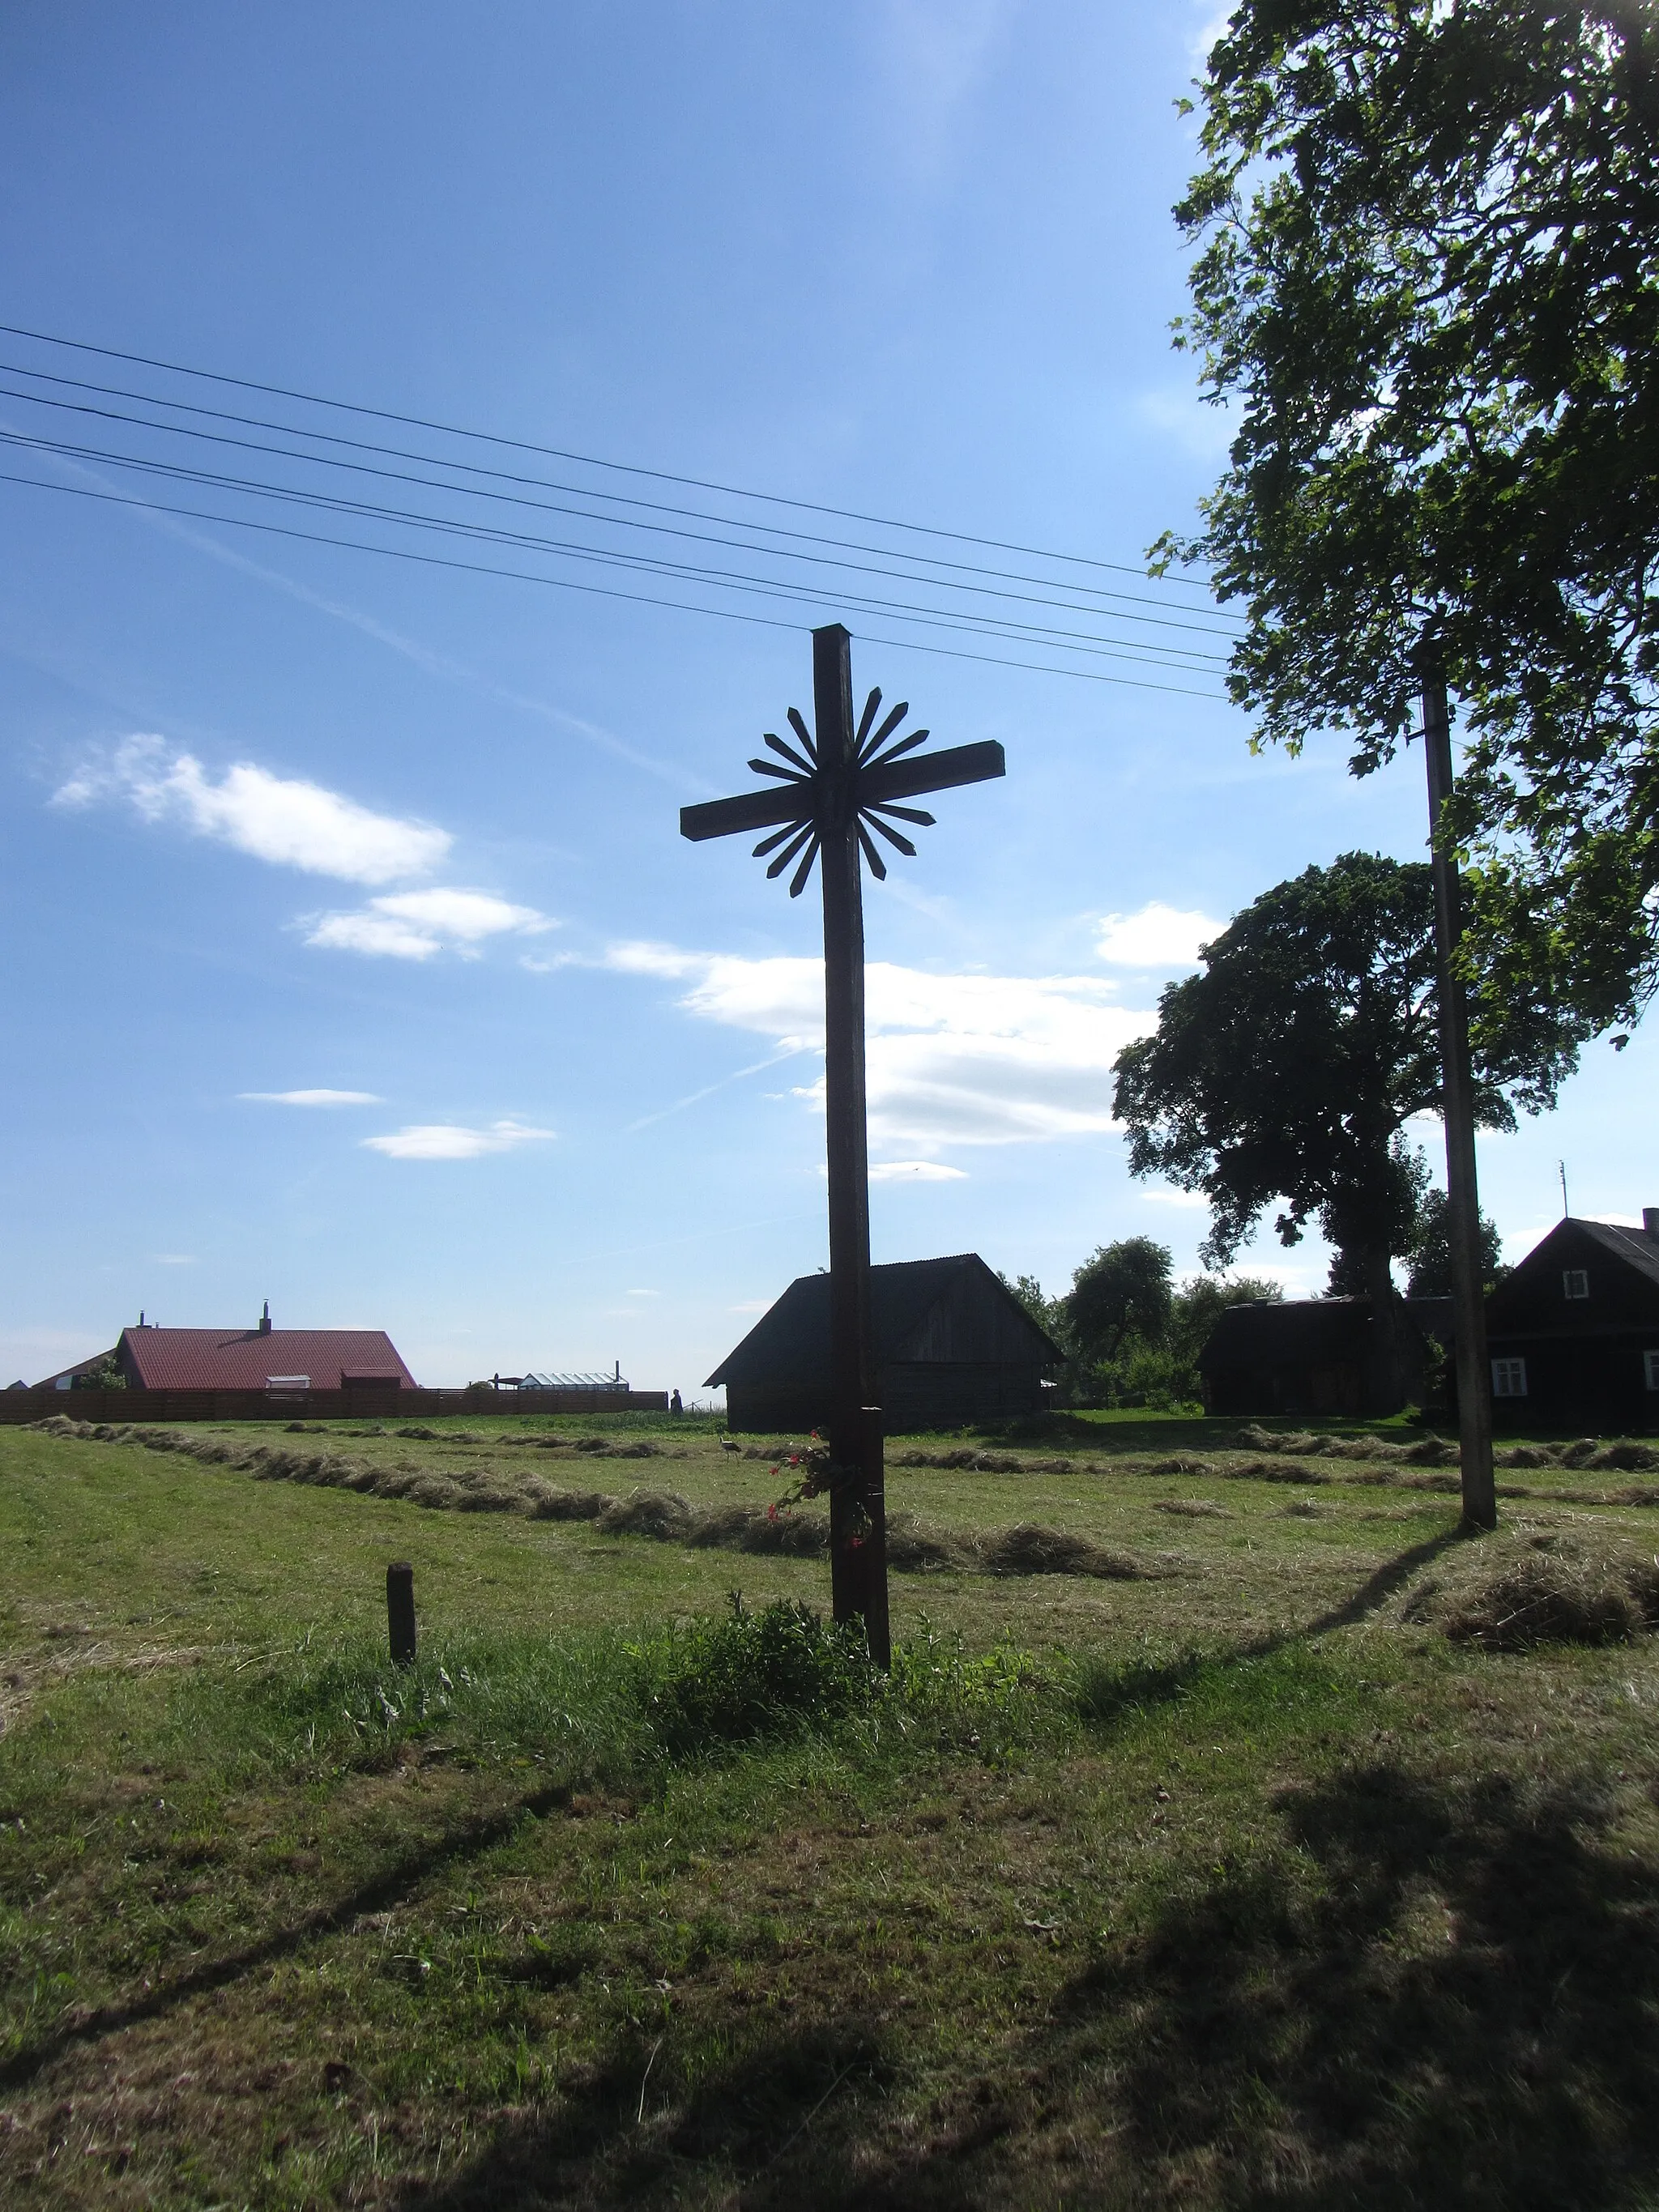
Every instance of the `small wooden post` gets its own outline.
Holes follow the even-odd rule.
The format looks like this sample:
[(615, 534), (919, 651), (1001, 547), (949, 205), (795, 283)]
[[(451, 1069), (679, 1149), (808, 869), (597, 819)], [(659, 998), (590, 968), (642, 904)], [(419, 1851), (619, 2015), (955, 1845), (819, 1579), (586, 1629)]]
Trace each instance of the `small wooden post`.
[(1448, 1212), (1464, 1521), (1472, 1528), (1492, 1528), (1497, 1523), (1490, 1394), (1480, 1239), (1473, 1079), (1466, 995), (1455, 963), (1462, 932), (1461, 895), (1455, 857), (1444, 814), (1454, 791), (1449, 706), (1445, 682), (1431, 672), (1423, 684), (1423, 703), (1431, 829), (1443, 1067), (1443, 1110), (1447, 1158)]
[(416, 1631), (412, 1565), (405, 1561), (389, 1564), (386, 1573), (386, 1595), (390, 1655), (394, 1664), (403, 1666), (413, 1663), (416, 1652)]

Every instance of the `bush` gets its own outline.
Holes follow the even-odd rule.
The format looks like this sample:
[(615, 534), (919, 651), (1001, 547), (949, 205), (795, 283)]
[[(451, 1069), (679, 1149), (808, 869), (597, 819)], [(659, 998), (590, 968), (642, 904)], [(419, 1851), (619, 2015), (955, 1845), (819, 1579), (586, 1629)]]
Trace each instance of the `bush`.
[(869, 1658), (860, 1624), (835, 1626), (798, 1602), (775, 1601), (757, 1613), (745, 1610), (739, 1593), (732, 1592), (726, 1615), (702, 1617), (678, 1626), (659, 1644), (632, 1647), (639, 1691), (653, 1730), (666, 1750), (679, 1756), (719, 1743), (744, 1741), (838, 1718), (878, 1695), (883, 1679)]

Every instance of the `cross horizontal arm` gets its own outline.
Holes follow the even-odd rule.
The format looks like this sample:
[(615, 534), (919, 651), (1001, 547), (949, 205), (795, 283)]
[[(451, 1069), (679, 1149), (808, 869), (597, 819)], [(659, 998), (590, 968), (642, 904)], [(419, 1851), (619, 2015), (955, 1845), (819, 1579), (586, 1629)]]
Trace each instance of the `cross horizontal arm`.
[(682, 836), (697, 842), (806, 818), (812, 811), (810, 793), (801, 783), (784, 788), (758, 791), (727, 799), (683, 807), (679, 815)]
[(858, 778), (859, 803), (866, 805), (1006, 775), (1006, 760), (1000, 743), (987, 741), (902, 760), (863, 771)]

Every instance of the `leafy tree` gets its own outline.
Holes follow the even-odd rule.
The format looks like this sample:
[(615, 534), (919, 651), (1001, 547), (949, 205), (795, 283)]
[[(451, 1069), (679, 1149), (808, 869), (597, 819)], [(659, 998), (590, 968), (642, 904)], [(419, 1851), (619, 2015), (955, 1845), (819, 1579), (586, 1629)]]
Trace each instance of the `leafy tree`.
[(1062, 1300), (1048, 1298), (1036, 1278), (1024, 1273), (1012, 1279), (999, 1271), (999, 1279), (1034, 1321), (1063, 1351), (1065, 1321)]
[(106, 1354), (98, 1367), (82, 1370), (72, 1378), (71, 1389), (125, 1389), (128, 1381), (112, 1352)]
[(1146, 1237), (1135, 1237), (1101, 1248), (1074, 1273), (1072, 1288), (1063, 1302), (1069, 1349), (1087, 1362), (1108, 1361), (1116, 1356), (1131, 1333), (1151, 1344), (1159, 1341), (1170, 1316), (1172, 1256), (1169, 1249)]
[(1267, 1279), (1248, 1276), (1225, 1277), (1199, 1275), (1185, 1280), (1175, 1294), (1168, 1336), (1170, 1350), (1178, 1358), (1192, 1363), (1195, 1388), (1197, 1357), (1223, 1312), (1237, 1304), (1283, 1302), (1283, 1286)]
[[(1447, 1195), (1443, 1191), (1434, 1188), (1425, 1194), (1407, 1255), (1411, 1266), (1407, 1294), (1413, 1297), (1443, 1297), (1451, 1296), (1452, 1286)], [(1510, 1271), (1503, 1264), (1501, 1241), (1496, 1224), (1482, 1212), (1480, 1221), (1482, 1286), (1488, 1291)]]
[(1163, 539), (1154, 556), (1207, 562), (1218, 595), (1249, 610), (1228, 680), (1234, 698), (1259, 714), (1258, 738), (1295, 747), (1323, 726), (1356, 733), (1355, 772), (1370, 773), (1412, 728), (1425, 668), (1435, 666), (1465, 702), (1470, 742), (1456, 804), (1457, 832), (1474, 848), (1473, 939), (1482, 967), (1510, 1003), (1577, 1017), (1582, 1036), (1635, 1018), (1659, 984), (1659, 9), (1638, 0), (1240, 0), (1201, 83), (1203, 167), (1175, 213), (1199, 251), (1178, 343), (1197, 352), (1206, 396), (1237, 410), (1230, 463), (1193, 538)]
[[(1294, 1245), (1314, 1218), (1376, 1302), (1381, 1359), (1397, 1370), (1390, 1257), (1408, 1249), (1423, 1187), (1423, 1166), (1401, 1132), (1413, 1115), (1439, 1110), (1440, 1073), (1430, 868), (1356, 852), (1273, 888), (1244, 910), (1204, 951), (1205, 971), (1165, 988), (1156, 1033), (1127, 1048), (1115, 1062), (1115, 1112), (1129, 1131), (1131, 1172), (1164, 1177), (1209, 1198), (1212, 1224), (1201, 1251), (1208, 1265), (1226, 1265), (1275, 1199), (1285, 1202), (1274, 1224), (1283, 1243)], [(1476, 1114), (1488, 1127), (1514, 1127), (1506, 1087), (1534, 1108), (1549, 1101), (1569, 1054), (1554, 1024), (1521, 1018), (1497, 1024), (1476, 1072)]]

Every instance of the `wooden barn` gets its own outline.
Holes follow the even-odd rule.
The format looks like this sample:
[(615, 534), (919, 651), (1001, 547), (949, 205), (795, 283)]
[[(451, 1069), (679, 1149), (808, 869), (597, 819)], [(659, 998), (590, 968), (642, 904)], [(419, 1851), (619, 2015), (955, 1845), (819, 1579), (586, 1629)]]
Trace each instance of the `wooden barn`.
[(1645, 1208), (1641, 1229), (1575, 1218), (1560, 1221), (1487, 1298), (1486, 1316), (1496, 1426), (1629, 1432), (1659, 1428), (1659, 1208)]
[[(1042, 1410), (1046, 1370), (1060, 1364), (1061, 1353), (989, 1267), (975, 1253), (876, 1267), (872, 1269), (872, 1322), (884, 1423), (888, 1433), (943, 1428)], [(798, 1278), (707, 1381), (726, 1389), (728, 1426), (734, 1431), (803, 1434), (829, 1423), (830, 1391), (830, 1284), (827, 1273)]]
[(1199, 1356), (1206, 1410), (1212, 1414), (1349, 1418), (1387, 1416), (1410, 1401), (1423, 1403), (1435, 1364), (1431, 1339), (1446, 1343), (1450, 1301), (1401, 1300), (1400, 1309), (1404, 1374), (1392, 1384), (1380, 1374), (1370, 1301), (1362, 1297), (1255, 1302), (1230, 1307), (1222, 1313)]

